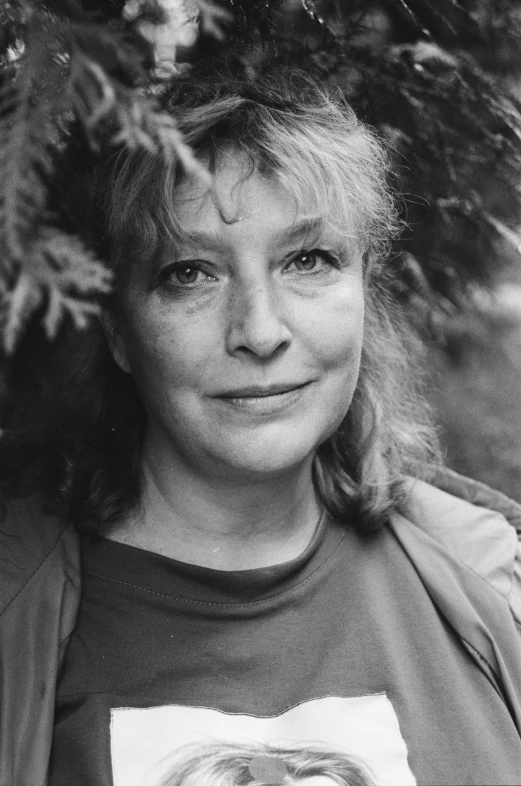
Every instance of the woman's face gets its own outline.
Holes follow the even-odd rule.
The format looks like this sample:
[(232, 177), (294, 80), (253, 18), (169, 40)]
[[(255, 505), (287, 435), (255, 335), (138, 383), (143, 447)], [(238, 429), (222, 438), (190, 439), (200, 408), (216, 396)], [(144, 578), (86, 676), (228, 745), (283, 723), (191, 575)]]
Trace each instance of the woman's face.
[(255, 173), (245, 179), (240, 160), (232, 159), (216, 175), (216, 199), (191, 180), (179, 187), (175, 207), (187, 240), (154, 264), (134, 264), (122, 289), (111, 346), (118, 364), (134, 376), (148, 414), (147, 446), (166, 448), (173, 459), (198, 472), (225, 477), (263, 476), (287, 471), (310, 459), (316, 448), (339, 426), (350, 404), (357, 380), (361, 350), (364, 310), (361, 255), (353, 240), (350, 245), (331, 229), (318, 236), (306, 222), (300, 222), (292, 199), (277, 182)]

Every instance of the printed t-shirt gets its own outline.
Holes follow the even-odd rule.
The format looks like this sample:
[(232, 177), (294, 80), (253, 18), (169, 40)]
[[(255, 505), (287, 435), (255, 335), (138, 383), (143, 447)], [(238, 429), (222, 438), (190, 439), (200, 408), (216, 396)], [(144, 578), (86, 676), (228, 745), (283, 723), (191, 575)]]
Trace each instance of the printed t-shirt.
[[(191, 783), (214, 786), (211, 773), (218, 750), (233, 770), (242, 754), (254, 763), (270, 750), (288, 768), (291, 756), (319, 757), (327, 750), (341, 769), (352, 755), (368, 767), (376, 784), (513, 784), (521, 782), (521, 742), (507, 708), (485, 674), (477, 667), (431, 601), (415, 569), (388, 528), (366, 538), (325, 518), (306, 551), (294, 561), (262, 569), (226, 572), (191, 565), (92, 535), (83, 541), (83, 599), (58, 686), (50, 786), (163, 786), (167, 774), (181, 774), (204, 764), (206, 773)], [(281, 783), (280, 774), (266, 777), (268, 782)]]

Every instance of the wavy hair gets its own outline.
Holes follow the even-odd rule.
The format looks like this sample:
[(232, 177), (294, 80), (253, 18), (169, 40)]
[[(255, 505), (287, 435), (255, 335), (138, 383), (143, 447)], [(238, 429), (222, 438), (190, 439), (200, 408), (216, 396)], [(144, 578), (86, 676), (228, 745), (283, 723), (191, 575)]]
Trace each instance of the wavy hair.
[[(204, 73), (194, 69), (188, 79), (176, 79), (160, 97), (164, 108), (174, 115), (196, 158), (213, 175), (228, 154), (239, 155), (249, 163), (245, 177), (254, 172), (276, 180), (294, 199), (298, 216), (318, 219), (358, 244), (364, 255), (366, 317), (360, 373), (352, 404), (340, 429), (317, 450), (314, 463), (314, 482), (320, 499), (333, 516), (367, 531), (381, 526), (400, 504), (404, 474), (421, 475), (425, 466), (439, 460), (439, 448), (431, 414), (422, 394), (418, 360), (419, 345), (390, 294), (387, 259), (400, 227), (393, 190), (389, 187), (389, 157), (375, 132), (359, 121), (344, 99), (303, 73), (289, 70), (248, 79), (220, 72)], [(146, 418), (133, 382), (113, 363), (99, 331), (93, 327), (79, 349), (67, 376), (68, 402), (54, 428), (54, 462), (47, 453), (48, 483), (65, 511), (85, 526), (98, 526), (121, 517), (139, 501), (141, 452)], [(85, 174), (88, 198), (69, 208), (73, 224), (114, 270), (117, 282), (123, 282), (130, 262), (151, 260), (182, 236), (173, 201), (177, 187), (189, 175), (178, 160), (167, 166), (159, 155), (124, 149), (111, 154)]]
[[(303, 744), (297, 746), (281, 745), (216, 743), (186, 745), (167, 760), (168, 772), (160, 781), (160, 786), (265, 786), (275, 783), (285, 786), (305, 785), (307, 779), (316, 776), (325, 776), (339, 786), (377, 786), (366, 764), (356, 756), (315, 743)], [(270, 762), (275, 764), (275, 778), (268, 773), (262, 778), (262, 771), (256, 774), (255, 763), (260, 761), (269, 770)]]

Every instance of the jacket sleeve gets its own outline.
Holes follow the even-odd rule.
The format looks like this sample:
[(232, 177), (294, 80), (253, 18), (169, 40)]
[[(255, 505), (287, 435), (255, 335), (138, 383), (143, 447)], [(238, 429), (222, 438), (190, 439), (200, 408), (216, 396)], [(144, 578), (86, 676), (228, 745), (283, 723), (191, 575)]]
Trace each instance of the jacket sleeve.
[[(479, 524), (471, 514), (472, 525), (467, 525), (465, 517), (461, 529), (447, 522), (449, 528), (454, 532), (450, 543), (459, 557), (468, 562), (499, 592), (507, 598), (521, 638), (521, 505), (503, 494), (478, 481), (464, 477), (450, 469), (444, 467), (433, 470), (432, 482), (439, 489), (458, 499), (482, 509)], [(508, 523), (511, 529), (509, 532), (497, 515), (499, 513)], [(516, 531), (517, 539), (512, 538), (512, 529)], [(446, 531), (447, 525), (442, 527)]]
[(510, 603), (515, 620), (521, 635), (521, 543), (518, 544), (517, 553), (514, 569), (514, 577)]
[(402, 511), (391, 518), (390, 525), (395, 536), (411, 561), (434, 604), (456, 634), (476, 665), (494, 685), (506, 704), (521, 735), (521, 629), (518, 619), (519, 544), (515, 527), (499, 512), (473, 504), (461, 496), (456, 496), (420, 480), (411, 480), (407, 484)]
[(45, 514), (36, 499), (14, 501), (0, 520), (0, 745), (0, 786), (41, 786), (45, 785), (53, 728), (55, 691), (60, 655), (60, 646), (73, 629), (79, 600), (79, 557), (78, 538), (72, 527), (65, 522)]

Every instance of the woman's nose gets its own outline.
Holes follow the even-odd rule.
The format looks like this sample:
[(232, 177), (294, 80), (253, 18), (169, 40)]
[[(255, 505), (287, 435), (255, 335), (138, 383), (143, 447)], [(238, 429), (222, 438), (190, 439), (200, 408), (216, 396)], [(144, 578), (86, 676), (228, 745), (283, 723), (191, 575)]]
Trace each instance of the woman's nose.
[(263, 282), (237, 283), (228, 304), (226, 347), (229, 354), (254, 356), (261, 359), (266, 359), (288, 347), (291, 342), (292, 336), (288, 323), (281, 294), (276, 291), (276, 285), (268, 280)]

